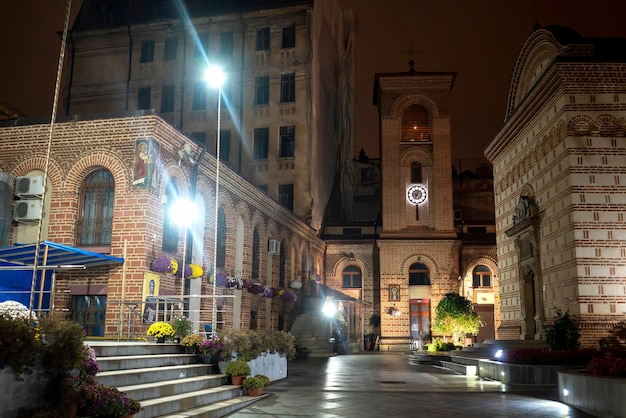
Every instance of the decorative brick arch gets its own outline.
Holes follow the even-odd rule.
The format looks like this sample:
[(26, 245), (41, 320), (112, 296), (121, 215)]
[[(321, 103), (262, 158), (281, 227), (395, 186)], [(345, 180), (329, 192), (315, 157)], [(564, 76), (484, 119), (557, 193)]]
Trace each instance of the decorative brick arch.
[(82, 153), (68, 171), (66, 177), (65, 184), (65, 188), (78, 192), (82, 183), (86, 176), (95, 171), (101, 167), (110, 171), (115, 181), (115, 192), (129, 192), (130, 177), (127, 165), (121, 154), (116, 150), (98, 148)]
[[(10, 169), (4, 170), (15, 177), (23, 176), (35, 170), (44, 171), (46, 159), (44, 155), (34, 155), (29, 153), (27, 158), (25, 153), (22, 155), (22, 159)], [(48, 165), (48, 171), (47, 176), (53, 186), (57, 185), (58, 186), (62, 185), (65, 177), (64, 172), (59, 163), (55, 159), (51, 158)]]
[(173, 179), (178, 192), (180, 197), (190, 197), (190, 191), (189, 187), (190, 183), (185, 171), (182, 170), (178, 165), (173, 163), (166, 164), (168, 165), (163, 165), (164, 172), (161, 176), (161, 183), (159, 189), (161, 194), (165, 194), (167, 185), (170, 179)]
[(440, 116), (441, 112), (436, 102), (429, 97), (418, 93), (408, 93), (403, 95), (396, 100), (391, 107), (390, 112), (390, 116), (400, 119), (402, 118), (402, 113), (406, 107), (417, 104), (424, 107), (429, 112), (431, 119)]
[(427, 266), (429, 270), (430, 274), (429, 275), (430, 279), (437, 278), (440, 274), (440, 269), (438, 265), (434, 259), (427, 254), (411, 254), (404, 259), (401, 263), (401, 272), (403, 277), (407, 279), (407, 284), (408, 282), (409, 272), (410, 266), (416, 263), (421, 263)]
[(409, 167), (413, 162), (417, 162), (421, 163), (425, 167), (430, 167), (433, 165), (432, 156), (430, 153), (425, 152), (421, 149), (412, 148), (401, 153), (400, 158), (400, 166), (405, 167)]
[(589, 116), (585, 115), (577, 115), (569, 120), (567, 127), (567, 131), (569, 135), (576, 136), (582, 136), (587, 135), (594, 129), (595, 125), (593, 121)]

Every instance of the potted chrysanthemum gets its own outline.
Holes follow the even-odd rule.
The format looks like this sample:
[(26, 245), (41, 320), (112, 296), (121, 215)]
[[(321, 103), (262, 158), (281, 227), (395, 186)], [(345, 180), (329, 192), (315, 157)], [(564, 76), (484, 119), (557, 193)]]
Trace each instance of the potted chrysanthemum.
[(173, 327), (167, 322), (159, 321), (151, 324), (147, 331), (147, 335), (153, 336), (157, 341), (159, 343), (163, 343), (167, 339), (173, 338), (176, 335)]

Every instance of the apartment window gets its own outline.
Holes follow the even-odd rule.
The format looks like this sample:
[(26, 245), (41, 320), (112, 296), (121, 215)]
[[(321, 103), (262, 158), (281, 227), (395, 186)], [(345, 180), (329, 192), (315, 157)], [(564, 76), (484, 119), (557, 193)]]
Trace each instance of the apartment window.
[(362, 276), (361, 269), (357, 266), (352, 265), (345, 267), (342, 273), (342, 288), (362, 288)]
[(473, 287), (491, 287), (491, 272), (488, 267), (483, 265), (478, 265), (480, 266), (475, 267), (473, 271)]
[(139, 110), (146, 109), (150, 109), (151, 107), (151, 91), (150, 87), (142, 87), (144, 88), (139, 88), (138, 93), (137, 107)]
[(254, 137), (253, 154), (255, 160), (268, 159), (269, 132), (269, 128), (256, 128), (254, 131)]
[(425, 264), (421, 263), (413, 263), (409, 269), (409, 285), (430, 285), (429, 272), (428, 268)]
[(206, 145), (206, 133), (202, 131), (198, 131), (200, 132), (194, 132), (190, 134), (191, 139), (198, 144), (204, 146)]
[(81, 200), (82, 204), (79, 224), (77, 228), (79, 245), (86, 246), (107, 245), (111, 245), (112, 223), (114, 204), (115, 183), (112, 174), (107, 169), (102, 169), (94, 172), (85, 178), (81, 186)]
[(174, 204), (178, 198), (178, 192), (176, 188), (174, 179), (170, 179), (166, 187), (166, 202), (164, 208), (163, 234), (162, 249), (164, 252), (177, 253), (179, 231), (172, 209)]
[(413, 162), (411, 165), (411, 183), (421, 183), (423, 182), (422, 171), (422, 167), (421, 163), (417, 162)]
[(270, 27), (265, 28), (259, 29), (258, 28), (256, 38), (256, 50), (259, 51), (270, 50)]
[(209, 37), (208, 33), (203, 33), (197, 35), (196, 45), (194, 55), (196, 57), (201, 57), (206, 56), (206, 51), (208, 51), (209, 39)]
[(269, 76), (263, 76), (259, 77), (255, 77), (255, 105), (264, 105), (269, 103)]
[(288, 184), (284, 185), (279, 185), (279, 203), (290, 210), (293, 210), (293, 184)]
[(161, 113), (169, 113), (174, 112), (175, 96), (175, 85), (168, 85), (162, 86), (161, 101)]
[(232, 55), (233, 51), (233, 32), (223, 32), (221, 33), (220, 34), (220, 54), (225, 55)]
[(164, 50), (163, 61), (169, 61), (176, 60), (177, 56), (177, 49), (178, 41), (177, 37), (170, 37), (165, 39), (164, 44)]
[(368, 168), (364, 168), (359, 170), (360, 177), (360, 181), (363, 182), (373, 181), (374, 179), (374, 169), (370, 167)]
[(281, 91), (280, 102), (283, 103), (291, 102), (295, 102), (295, 73), (285, 74), (281, 75)]
[(267, 194), (268, 192), (268, 186), (266, 185), (260, 185), (256, 186), (264, 193)]
[(294, 48), (295, 46), (295, 23), (294, 25), (283, 27), (282, 34), (282, 48)]
[(153, 62), (154, 58), (154, 51), (155, 41), (153, 40), (145, 40), (141, 42), (141, 47), (140, 62), (144, 63), (149, 62)]
[(280, 128), (280, 158), (285, 158), (294, 157), (295, 137), (295, 126), (285, 126)]
[(229, 161), (230, 150), (231, 138), (231, 130), (220, 130), (220, 160), (227, 162)]
[(205, 110), (207, 106), (207, 86), (205, 82), (195, 82), (193, 86), (192, 110)]

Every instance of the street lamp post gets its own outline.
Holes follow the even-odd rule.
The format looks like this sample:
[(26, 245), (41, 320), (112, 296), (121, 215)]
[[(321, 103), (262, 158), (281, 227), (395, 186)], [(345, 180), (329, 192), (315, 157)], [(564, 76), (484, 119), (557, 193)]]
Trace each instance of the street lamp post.
[(218, 219), (218, 201), (219, 185), (220, 163), (221, 117), (221, 87), (226, 75), (219, 67), (213, 66), (208, 68), (205, 74), (205, 78), (210, 86), (218, 89), (217, 106), (217, 124), (216, 147), (216, 163), (215, 186), (215, 195), (214, 231), (213, 260), (212, 267), (213, 271), (212, 298), (212, 312), (211, 327), (213, 336), (217, 330), (217, 314), (216, 291), (217, 267)]
[(173, 204), (172, 209), (173, 218), (180, 227), (181, 225), (184, 229), (183, 254), (182, 259), (182, 266), (178, 266), (181, 270), (181, 315), (184, 314), (185, 279), (186, 256), (186, 252), (188, 228), (195, 220), (196, 216), (196, 209), (194, 203), (187, 199), (180, 199)]

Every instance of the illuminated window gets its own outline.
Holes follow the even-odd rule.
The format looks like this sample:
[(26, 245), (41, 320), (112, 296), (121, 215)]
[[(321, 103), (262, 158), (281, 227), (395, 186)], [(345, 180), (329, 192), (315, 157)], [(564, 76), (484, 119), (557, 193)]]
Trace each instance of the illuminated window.
[(472, 287), (491, 287), (491, 272), (489, 268), (483, 265), (479, 265), (474, 268), (473, 273), (473, 282)]
[(343, 269), (342, 275), (342, 288), (362, 288), (362, 272), (358, 266), (351, 265)]

